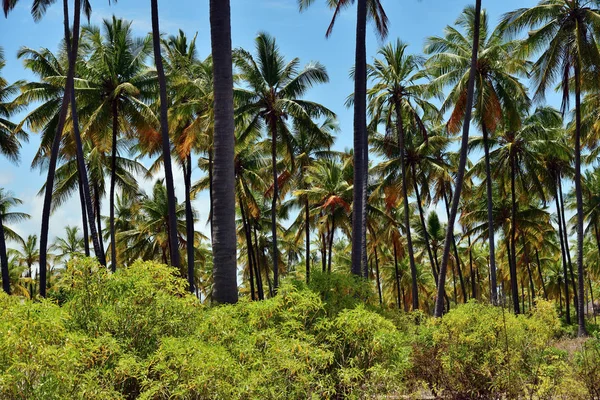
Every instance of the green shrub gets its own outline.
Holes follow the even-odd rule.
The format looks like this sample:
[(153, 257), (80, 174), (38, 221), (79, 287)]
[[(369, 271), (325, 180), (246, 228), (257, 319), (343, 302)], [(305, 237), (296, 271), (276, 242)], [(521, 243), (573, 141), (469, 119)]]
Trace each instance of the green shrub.
[(591, 399), (596, 400), (600, 400), (600, 336), (597, 332), (594, 337), (589, 339), (583, 344), (582, 348), (575, 356), (575, 363), (578, 375), (588, 391)]
[(461, 399), (512, 398), (535, 395), (549, 399), (563, 382), (572, 378), (566, 372), (566, 355), (551, 346), (552, 340), (560, 329), (560, 323), (552, 305), (540, 300), (531, 316), (516, 316), (499, 307), (484, 305), (473, 301), (452, 310), (440, 320), (432, 320), (423, 328), (414, 344), (413, 362), (415, 366), (415, 379), (422, 377), (435, 392), (447, 397)]
[(350, 309), (355, 307), (360, 304), (372, 303), (374, 299), (374, 294), (369, 283), (351, 274), (337, 273), (324, 273), (316, 270), (311, 276), (311, 280), (309, 284), (309, 288), (320, 295), (325, 305), (325, 310), (329, 316), (333, 316), (345, 309)]

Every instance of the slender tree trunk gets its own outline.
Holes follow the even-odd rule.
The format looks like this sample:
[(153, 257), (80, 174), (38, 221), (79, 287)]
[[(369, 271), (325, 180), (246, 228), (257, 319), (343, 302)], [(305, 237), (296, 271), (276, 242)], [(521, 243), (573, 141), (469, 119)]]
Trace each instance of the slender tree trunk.
[(569, 244), (567, 227), (562, 187), (562, 178), (559, 172), (558, 185), (560, 198), (561, 216), (563, 224), (563, 231), (565, 247), (570, 275), (570, 281), (572, 286), (573, 296), (573, 303), (577, 316), (578, 314), (578, 292), (577, 285), (574, 273)]
[(516, 260), (516, 218), (517, 208), (515, 187), (516, 165), (515, 155), (511, 152), (510, 158), (511, 168), (511, 231), (510, 229), (511, 265), (510, 275), (511, 279), (511, 287), (513, 298), (514, 314), (520, 314), (520, 309), (518, 299), (518, 282)]
[(522, 237), (524, 256), (525, 265), (526, 265), (528, 273), (531, 292), (532, 302), (535, 298), (535, 287), (533, 279), (533, 275), (531, 270), (529, 252), (526, 243), (525, 238), (523, 233), (522, 232)]
[(367, 143), (366, 101), (367, 83), (366, 38), (367, 8), (367, 0), (357, 0), (357, 15), (354, 83), (354, 136), (353, 140), (354, 150), (354, 167), (352, 217), (352, 273), (358, 276), (363, 276), (363, 272), (366, 268), (365, 262), (366, 250), (366, 194), (368, 161), (367, 157), (368, 151), (365, 147)]
[(541, 264), (538, 250), (536, 247), (536, 256), (537, 266), (538, 272), (542, 286), (543, 291), (545, 300), (548, 300), (548, 295), (547, 291), (542, 272)]
[[(177, 226), (176, 213), (176, 201), (172, 168), (168, 123), (168, 105), (166, 81), (161, 54), (160, 32), (158, 10), (158, 0), (150, 0), (151, 4), (152, 28), (152, 37), (155, 63), (157, 72), (159, 87), (160, 113), (160, 125), (162, 141), (163, 161), (167, 191), (168, 207), (169, 242), (172, 249), (170, 256), (172, 266), (180, 270), (180, 260), (178, 248)], [(215, 107), (215, 130), (216, 132), (217, 119), (217, 104)], [(214, 288), (217, 293), (220, 288), (217, 283)], [(215, 89), (215, 102), (216, 104), (217, 92)], [(216, 69), (213, 60), (213, 68)], [(215, 81), (218, 79), (215, 73)], [(216, 275), (215, 281), (219, 280)], [(220, 302), (218, 298), (214, 300)], [(235, 204), (234, 200), (231, 204)]]
[(484, 154), (486, 173), (486, 184), (487, 206), (489, 241), (490, 264), (491, 290), (491, 300), (492, 304), (497, 305), (497, 280), (496, 275), (495, 252), (494, 224), (493, 217), (493, 196), (492, 185), (491, 170), (489, 154), (489, 140), (487, 128), (485, 124), (482, 124), (482, 128), (484, 147)]
[[(85, 160), (82, 141), (79, 129), (78, 115), (74, 87), (74, 78), (66, 83), (71, 86), (70, 94), (71, 116), (73, 128), (73, 134), (76, 145), (76, 158), (83, 183), (84, 195), (88, 216), (92, 214), (92, 208), (91, 193), (85, 164)], [(76, 63), (78, 53), (81, 9), (81, 0), (75, 0), (74, 15), (73, 32), (69, 50), (69, 63)], [(97, 258), (102, 266), (106, 266), (105, 253), (101, 250), (100, 241), (102, 240), (101, 236), (101, 231), (96, 231), (94, 225), (90, 223), (90, 233)]]
[[(98, 185), (94, 182), (94, 202), (95, 210), (91, 210), (96, 212), (91, 215), (94, 215), (96, 219), (96, 226), (94, 226), (94, 221), (90, 219), (90, 229), (94, 228), (98, 232), (102, 233), (101, 210), (101, 202), (99, 194), (99, 190)], [(99, 252), (103, 255), (105, 255), (104, 243), (100, 240), (99, 245), (100, 249)]]
[(383, 305), (382, 292), (380, 277), (379, 261), (378, 256), (377, 247), (374, 248), (375, 263), (376, 279), (376, 283), (378, 291), (379, 303), (381, 305)]
[(273, 115), (269, 119), (269, 127), (271, 135), (271, 157), (272, 167), (273, 189), (273, 196), (271, 210), (271, 223), (273, 255), (272, 258), (273, 262), (274, 286), (275, 293), (277, 291), (279, 280), (278, 250), (277, 235), (277, 202), (279, 194), (278, 185), (277, 160), (277, 121)]
[(592, 309), (592, 314), (594, 318), (594, 323), (596, 323), (596, 314), (594, 308), (594, 303), (595, 305), (594, 299), (592, 281), (590, 276), (588, 273), (588, 282), (590, 295), (591, 299)]
[[(559, 292), (559, 311), (562, 316), (563, 311), (562, 302), (562, 293), (561, 289), (562, 285), (562, 282), (559, 276), (558, 280)], [(567, 303), (568, 305), (568, 301), (567, 299)]]
[(117, 260), (116, 243), (115, 220), (115, 196), (116, 174), (117, 141), (118, 131), (118, 105), (117, 100), (114, 100), (112, 106), (112, 148), (111, 167), (110, 196), (109, 200), (110, 204), (110, 227), (111, 249), (111, 267), (112, 273), (116, 271)]
[(306, 266), (306, 283), (308, 284), (310, 281), (310, 270), (311, 266), (310, 253), (310, 215), (309, 202), (307, 197), (305, 200), (305, 240), (306, 254), (305, 258)]
[(477, 292), (476, 287), (475, 276), (473, 268), (473, 261), (471, 244), (471, 240), (470, 235), (467, 235), (468, 242), (469, 264), (470, 269), (471, 281), (472, 298), (477, 299)]
[[(255, 250), (254, 256), (256, 271), (255, 275), (257, 276), (258, 286), (258, 292), (260, 300), (264, 300), (264, 288), (262, 278), (261, 266), (260, 257), (259, 251), (260, 247), (258, 240), (257, 233), (256, 224), (253, 224), (254, 239), (255, 245), (254, 244)], [(268, 281), (269, 286), (269, 290), (271, 291), (270, 282)], [(267, 272), (267, 281), (268, 279), (268, 270)], [(249, 228), (252, 229), (252, 227)]]
[(8, 262), (6, 245), (4, 227), (2, 218), (3, 210), (0, 210), (0, 261), (3, 290), (9, 295), (11, 294), (10, 285), (9, 267)]
[[(421, 199), (418, 186), (416, 179), (416, 172), (414, 163), (411, 163), (411, 170), (413, 177), (413, 187), (415, 191), (416, 198), (419, 214), (422, 230), (423, 228), (425, 245), (427, 251), (430, 263), (434, 272), (438, 270), (437, 259), (433, 257), (430, 242), (430, 238), (427, 229), (424, 213), (421, 202)], [(434, 277), (437, 278), (437, 274), (434, 273)], [(398, 109), (398, 102), (396, 105), (396, 109)], [(397, 110), (397, 119), (399, 113)]]
[(577, 247), (578, 293), (578, 337), (588, 336), (585, 324), (584, 299), (584, 279), (585, 275), (583, 262), (584, 240), (584, 221), (581, 176), (581, 92), (580, 65), (578, 59), (575, 63), (575, 103), (576, 107), (575, 152), (575, 185), (577, 216)]
[(332, 214), (331, 231), (330, 230), (329, 246), (328, 267), (328, 272), (331, 273), (332, 269), (332, 248), (334, 239), (335, 227), (335, 221), (333, 216)]
[(568, 274), (567, 257), (566, 253), (568, 252), (567, 244), (565, 242), (565, 237), (566, 237), (563, 233), (563, 224), (562, 220), (560, 202), (558, 186), (557, 182), (559, 178), (557, 177), (555, 181), (555, 197), (558, 219), (559, 236), (561, 248), (563, 269), (564, 280), (564, 284), (566, 308), (566, 320), (567, 324), (571, 324), (570, 312), (569, 297), (569, 289)]
[(234, 131), (233, 85), (231, 39), (230, 0), (210, 0), (211, 46), (212, 50), (214, 83), (214, 113), (215, 117), (214, 126), (213, 147), (214, 153), (212, 205), (213, 261), (214, 290), (213, 299), (218, 303), (234, 303), (238, 301), (237, 280), (237, 268), (235, 212)]
[[(406, 175), (406, 170), (404, 148), (404, 128), (401, 111), (401, 103), (399, 98), (395, 98), (396, 119), (398, 134), (398, 145), (400, 154), (401, 174), (401, 182), (402, 186), (404, 210), (403, 214), (406, 233), (412, 284), (412, 304), (413, 310), (417, 310), (419, 307), (418, 293), (417, 274), (416, 264), (415, 262), (410, 225), (410, 214), (408, 198), (408, 191)], [(435, 265), (432, 259), (432, 268)]]
[[(40, 269), (39, 273), (40, 285), (40, 296), (46, 297), (47, 275), (47, 250), (48, 244), (49, 222), (51, 211), (51, 206), (55, 175), (56, 165), (62, 136), (69, 107), (70, 95), (75, 68), (75, 58), (69, 60), (66, 83), (60, 110), (58, 122), (51, 149), (43, 204), (40, 239)], [(68, 52), (70, 52), (70, 40), (69, 25), (68, 0), (63, 0), (64, 37), (66, 42), (69, 47)]]
[(456, 179), (456, 187), (452, 202), (450, 217), (448, 223), (444, 248), (437, 289), (437, 294), (434, 312), (434, 317), (442, 317), (444, 306), (443, 296), (445, 284), (446, 274), (449, 258), (451, 242), (454, 231), (454, 225), (459, 205), (461, 195), (468, 152), (469, 130), (472, 110), (475, 75), (478, 51), (480, 31), (481, 0), (476, 0), (476, 9), (474, 25), (474, 34), (471, 59), (471, 63), (467, 91), (466, 107), (461, 144), (461, 150), (458, 171)]
[(192, 159), (191, 154), (188, 154), (184, 163), (185, 202), (186, 214), (186, 238), (187, 244), (186, 248), (187, 254), (187, 274), (189, 287), (189, 291), (193, 294), (195, 290), (194, 286), (195, 278), (195, 259), (194, 254), (195, 250), (194, 231), (194, 218), (191, 201), (191, 186), (192, 164)]
[(213, 150), (211, 146), (208, 150), (208, 164), (209, 186), (209, 221), (211, 236), (211, 245), (212, 243), (212, 239), (214, 235), (213, 230), (213, 164), (214, 166), (213, 157)]
[(326, 271), (327, 259), (326, 246), (326, 242), (327, 244), (325, 233), (321, 232), (321, 252), (322, 258), (321, 256), (322, 266), (322, 272), (325, 273)]
[(254, 265), (252, 256), (253, 252), (250, 232), (246, 216), (244, 204), (242, 201), (241, 196), (238, 196), (238, 200), (241, 214), (243, 227), (246, 240), (247, 248), (248, 259), (249, 271), (249, 276), (251, 297), (252, 301), (256, 300), (255, 295), (254, 281), (253, 274), (253, 267)]
[(90, 256), (89, 238), (88, 231), (88, 217), (86, 209), (85, 200), (83, 189), (83, 185), (81, 175), (78, 170), (78, 189), (80, 200), (81, 211), (82, 219), (82, 226), (84, 242), (84, 249), (86, 257)]
[(394, 240), (393, 246), (394, 254), (394, 258), (395, 276), (397, 289), (398, 309), (401, 309), (401, 297), (403, 294), (401, 295), (401, 292), (400, 277), (398, 264), (397, 249), (396, 241)]

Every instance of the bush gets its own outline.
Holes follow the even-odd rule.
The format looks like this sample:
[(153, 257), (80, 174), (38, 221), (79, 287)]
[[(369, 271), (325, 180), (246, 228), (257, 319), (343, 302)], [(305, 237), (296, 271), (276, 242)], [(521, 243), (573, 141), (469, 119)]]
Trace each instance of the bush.
[(435, 392), (447, 397), (461, 399), (518, 398), (522, 396), (542, 398), (552, 398), (564, 383), (573, 379), (568, 371), (567, 355), (551, 346), (552, 340), (560, 330), (560, 322), (552, 304), (539, 300), (536, 308), (529, 317), (514, 315), (501, 308), (480, 304), (474, 301), (451, 310), (442, 320), (434, 320), (425, 325), (414, 345), (415, 377), (422, 376)]
[(596, 400), (600, 400), (600, 336), (597, 332), (595, 336), (584, 343), (581, 350), (575, 354), (575, 360), (577, 373), (588, 391), (591, 399)]

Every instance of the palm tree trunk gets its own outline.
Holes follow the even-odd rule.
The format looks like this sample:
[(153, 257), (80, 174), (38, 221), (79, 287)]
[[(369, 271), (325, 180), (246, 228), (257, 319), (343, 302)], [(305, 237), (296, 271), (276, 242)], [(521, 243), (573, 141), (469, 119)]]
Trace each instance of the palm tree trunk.
[(331, 273), (332, 269), (332, 248), (334, 239), (335, 227), (335, 220), (333, 214), (332, 216), (331, 229), (329, 241), (329, 247), (328, 268), (328, 272)]
[(482, 128), (484, 147), (484, 153), (486, 173), (486, 185), (487, 205), (488, 227), (489, 237), (490, 269), (491, 300), (492, 304), (497, 305), (497, 280), (496, 275), (495, 252), (494, 224), (493, 219), (493, 194), (492, 187), (491, 170), (489, 154), (489, 141), (487, 128), (484, 122)]
[[(418, 186), (416, 179), (416, 172), (414, 163), (411, 163), (411, 170), (413, 178), (413, 187), (415, 191), (416, 198), (419, 214), (421, 225), (422, 230), (423, 228), (425, 245), (427, 251), (430, 263), (435, 273), (438, 269), (437, 260), (433, 257), (431, 248), (430, 244), (430, 240), (425, 219), (424, 213), (421, 202), (421, 199)], [(434, 273), (434, 277), (437, 278), (437, 274)], [(398, 107), (398, 104), (395, 106)]]
[(192, 159), (191, 154), (188, 154), (184, 163), (185, 202), (186, 214), (186, 238), (187, 244), (186, 248), (187, 254), (187, 274), (189, 287), (189, 291), (193, 294), (195, 290), (194, 285), (195, 272), (194, 267), (195, 263), (194, 254), (195, 250), (194, 245), (195, 245), (194, 236), (194, 218), (191, 201), (191, 186), (192, 164)]
[(254, 263), (253, 260), (253, 251), (252, 247), (251, 236), (248, 222), (246, 217), (245, 208), (240, 195), (238, 199), (241, 215), (244, 232), (246, 240), (248, 258), (250, 287), (251, 299), (252, 301), (256, 300), (255, 296), (255, 292), (253, 272)]
[(277, 121), (274, 116), (271, 116), (269, 120), (269, 125), (271, 136), (271, 158), (272, 166), (273, 188), (273, 194), (271, 212), (271, 220), (272, 242), (273, 253), (272, 257), (273, 263), (273, 270), (274, 278), (273, 280), (275, 293), (277, 291), (279, 280), (278, 252), (277, 235), (277, 202), (279, 193), (278, 186), (277, 159)]
[(468, 243), (467, 241), (468, 246), (469, 260), (470, 273), (471, 277), (471, 282), (472, 298), (477, 299), (477, 292), (476, 287), (475, 276), (473, 268), (473, 259), (472, 255), (471, 242), (470, 235), (467, 235)]
[[(97, 221), (90, 220), (90, 228), (96, 230), (101, 233), (102, 232), (101, 213), (101, 202), (99, 194), (99, 190), (97, 185), (95, 182), (94, 187), (94, 201), (95, 213), (91, 214), (94, 215)], [(103, 241), (99, 241), (99, 250), (100, 254), (104, 255), (105, 251)]]
[(116, 247), (115, 216), (115, 196), (116, 174), (117, 141), (118, 129), (118, 104), (116, 100), (114, 100), (112, 106), (112, 146), (111, 167), (110, 196), (109, 200), (110, 204), (109, 206), (110, 210), (110, 227), (111, 249), (111, 267), (112, 273), (116, 271), (117, 260)]
[(538, 250), (536, 247), (536, 256), (537, 266), (538, 272), (542, 286), (543, 291), (545, 300), (548, 300), (548, 295), (542, 272), (541, 264)]
[[(255, 250), (254, 257), (256, 271), (255, 269), (255, 275), (257, 278), (258, 288), (258, 292), (259, 300), (264, 300), (264, 288), (262, 278), (261, 266), (259, 250), (260, 246), (258, 241), (257, 234), (256, 224), (252, 224), (254, 225), (248, 228), (253, 229), (254, 235), (254, 246)], [(269, 284), (269, 290), (270, 288), (270, 282)], [(268, 280), (268, 273), (267, 278)]]
[(309, 202), (307, 197), (305, 200), (305, 240), (306, 254), (305, 258), (306, 266), (306, 283), (308, 284), (310, 281), (310, 269), (311, 265), (310, 254), (310, 215)]
[(213, 141), (214, 159), (212, 190), (212, 198), (213, 271), (215, 290), (212, 298), (219, 303), (235, 303), (238, 299), (237, 283), (236, 278), (237, 271), (236, 248), (235, 199), (234, 146), (235, 142), (234, 129), (233, 83), (231, 39), (230, 0), (210, 0), (211, 43), (213, 62), (214, 88), (214, 116), (215, 114)]
[(442, 317), (444, 306), (443, 296), (445, 284), (446, 274), (450, 251), (451, 241), (454, 231), (454, 225), (458, 210), (466, 166), (468, 149), (469, 130), (472, 111), (475, 77), (479, 42), (480, 30), (481, 0), (476, 0), (476, 9), (474, 25), (473, 45), (467, 92), (466, 107), (461, 144), (461, 148), (458, 171), (456, 179), (456, 187), (452, 202), (452, 206), (447, 228), (446, 237), (440, 270), (434, 314), (435, 317)]
[[(396, 119), (398, 134), (398, 143), (400, 155), (401, 172), (402, 176), (401, 178), (403, 197), (403, 202), (404, 210), (403, 215), (406, 232), (407, 244), (408, 249), (412, 283), (412, 304), (413, 310), (417, 310), (419, 307), (417, 278), (417, 272), (411, 234), (409, 212), (410, 214), (407, 187), (406, 170), (404, 150), (404, 127), (401, 112), (401, 103), (399, 98), (395, 98)], [(435, 265), (432, 261), (432, 267)]]
[(10, 287), (10, 281), (8, 261), (7, 254), (4, 229), (2, 217), (2, 210), (0, 210), (0, 262), (3, 290), (9, 295), (11, 294)]
[[(166, 81), (161, 54), (161, 49), (160, 32), (158, 10), (158, 0), (151, 0), (152, 37), (155, 63), (157, 72), (159, 87), (160, 115), (160, 127), (162, 140), (163, 162), (167, 192), (168, 208), (169, 241), (171, 249), (170, 258), (172, 266), (179, 270), (180, 267), (180, 260), (178, 248), (177, 226), (176, 213), (176, 201), (172, 168), (168, 123), (168, 105)], [(218, 277), (215, 276), (215, 282)]]
[[(82, 140), (79, 129), (78, 114), (74, 86), (74, 79), (69, 83), (71, 86), (70, 95), (71, 101), (71, 116), (73, 128), (73, 135), (75, 139), (78, 169), (83, 182), (83, 189), (87, 212), (88, 215), (91, 215), (93, 210), (91, 198), (91, 193), (85, 163)], [(69, 62), (76, 63), (78, 52), (80, 23), (81, 7), (81, 0), (75, 0), (73, 29), (72, 42), (69, 50)], [(90, 223), (90, 233), (97, 259), (102, 266), (106, 266), (105, 254), (100, 245), (101, 237), (101, 231), (96, 231), (94, 225)]]
[(214, 166), (213, 157), (213, 149), (209, 147), (208, 152), (208, 166), (209, 188), (209, 220), (211, 236), (211, 242), (212, 244), (212, 239), (214, 235), (213, 230), (213, 164)]
[(575, 141), (575, 185), (577, 216), (577, 245), (578, 249), (577, 254), (578, 286), (578, 337), (588, 336), (585, 324), (584, 301), (584, 267), (583, 263), (584, 229), (583, 198), (582, 194), (581, 173), (581, 94), (580, 65), (578, 59), (575, 63), (575, 108), (576, 118)]
[(518, 299), (518, 283), (517, 278), (516, 255), (516, 217), (517, 209), (515, 185), (516, 169), (515, 155), (511, 153), (510, 157), (511, 169), (511, 219), (510, 242), (511, 264), (510, 262), (511, 270), (510, 268), (511, 287), (513, 298), (514, 314), (520, 314), (520, 309)]
[(354, 136), (353, 141), (354, 151), (353, 155), (354, 167), (352, 215), (352, 273), (358, 276), (364, 276), (363, 272), (367, 266), (362, 264), (366, 261), (366, 191), (368, 168), (368, 155), (366, 111), (367, 74), (366, 47), (367, 0), (357, 0), (357, 7), (356, 45), (355, 58), (354, 85)]
[[(563, 270), (564, 280), (564, 284), (566, 308), (566, 320), (567, 324), (571, 324), (570, 314), (569, 295), (568, 271), (567, 260), (566, 252), (568, 251), (567, 246), (564, 242), (566, 237), (563, 234), (563, 229), (561, 211), (558, 188), (558, 184), (555, 180), (555, 199), (558, 217), (558, 223), (560, 243), (561, 247)], [(557, 179), (558, 182), (558, 176)]]
[[(42, 214), (40, 241), (40, 269), (39, 273), (40, 279), (40, 296), (46, 297), (47, 271), (47, 250), (49, 227), (49, 220), (51, 212), (52, 192), (53, 194), (56, 165), (62, 136), (69, 107), (70, 95), (75, 69), (75, 58), (71, 57), (69, 60), (65, 90), (63, 95), (56, 132), (53, 139), (48, 169)], [(63, 0), (64, 35), (68, 48), (70, 54), (70, 41), (68, 4), (68, 0)]]
[(570, 281), (572, 285), (573, 295), (573, 303), (577, 316), (579, 311), (578, 308), (578, 292), (577, 285), (574, 273), (569, 244), (567, 226), (565, 214), (564, 202), (562, 188), (562, 178), (559, 172), (558, 182), (560, 206), (561, 208), (561, 217), (563, 225), (563, 231), (565, 247), (565, 251), (567, 258), (570, 276)]
[(379, 304), (381, 305), (383, 304), (382, 295), (382, 291), (380, 277), (379, 261), (378, 256), (377, 248), (375, 245), (374, 249), (375, 263), (376, 279), (376, 283), (378, 291)]
[(401, 309), (401, 292), (400, 277), (398, 263), (397, 250), (396, 241), (394, 240), (393, 246), (394, 254), (394, 258), (395, 276), (397, 289), (398, 309)]
[(527, 267), (528, 274), (532, 300), (535, 299), (535, 287), (533, 279), (533, 275), (531, 269), (529, 253), (526, 243), (525, 238), (523, 232), (521, 237), (522, 237), (524, 256), (524, 261)]
[(323, 231), (321, 234), (321, 247), (320, 251), (321, 251), (322, 271), (324, 274), (326, 271), (327, 260), (326, 245), (326, 241), (325, 234)]
[(88, 230), (88, 219), (85, 202), (85, 199), (83, 191), (83, 185), (81, 175), (78, 170), (78, 189), (80, 200), (81, 211), (82, 219), (82, 224), (84, 243), (84, 249), (86, 257), (90, 257), (90, 252)]

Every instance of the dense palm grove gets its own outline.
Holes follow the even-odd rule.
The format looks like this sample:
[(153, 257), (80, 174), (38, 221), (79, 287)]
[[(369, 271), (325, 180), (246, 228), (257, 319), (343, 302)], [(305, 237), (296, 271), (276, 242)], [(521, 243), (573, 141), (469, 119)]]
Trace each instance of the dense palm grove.
[[(426, 38), (423, 54), (410, 54), (405, 43), (395, 39), (383, 46), (372, 60), (365, 60), (364, 37), (357, 36), (357, 63), (353, 73), (355, 87), (346, 104), (355, 110), (354, 150), (334, 151), (338, 130), (335, 113), (308, 96), (312, 87), (328, 83), (326, 66), (293, 58), (268, 33), (258, 33), (255, 48), (224, 51), (217, 43), (231, 43), (226, 30), (213, 28), (213, 57), (198, 55), (195, 38), (183, 32), (160, 38), (155, 0), (153, 4), (153, 35), (135, 37), (130, 22), (114, 17), (97, 26), (80, 25), (81, 1), (75, 0), (73, 27), (65, 19), (66, 37), (56, 51), (22, 47), (17, 56), (37, 79), (0, 84), (0, 151), (10, 160), (18, 163), (20, 145), (39, 133), (40, 146), (30, 165), (48, 174), (47, 184), (39, 190), (45, 197), (40, 236), (19, 237), (12, 228), (30, 216), (18, 211), (22, 202), (7, 188), (0, 188), (0, 251), (4, 292), (29, 298), (54, 292), (71, 258), (93, 255), (113, 272), (141, 260), (154, 260), (175, 267), (201, 301), (236, 302), (238, 295), (259, 301), (275, 296), (284, 276), (311, 282), (311, 271), (353, 273), (369, 281), (381, 306), (409, 311), (419, 309), (437, 316), (471, 299), (507, 306), (516, 314), (530, 311), (539, 299), (553, 300), (568, 324), (578, 321), (580, 335), (585, 335), (585, 316), (592, 316), (600, 288), (600, 172), (598, 161), (600, 130), (598, 73), (600, 69), (600, 2), (543, 0), (537, 6), (506, 13), (496, 27), (479, 4), (467, 7), (441, 35)], [(70, 227), (52, 243), (48, 243), (48, 215), (75, 195), (81, 202), (82, 225)], [(357, 1), (359, 33), (370, 19), (380, 37), (386, 38), (388, 18), (378, 0)], [(200, 191), (209, 191), (211, 237), (202, 236), (192, 201)], [(544, 104), (544, 94), (555, 87), (563, 94), (560, 110)], [(151, 193), (142, 192), (137, 179), (154, 176), (163, 169), (166, 179), (156, 179)], [(173, 174), (183, 174), (185, 199), (174, 197)], [(211, 2), (211, 23), (229, 14)], [(50, 2), (34, 2), (33, 16), (40, 19)], [(335, 1), (331, 30), (339, 11), (355, 2)], [(12, 116), (27, 109), (22, 122)], [(301, 11), (313, 1), (299, 1)], [(4, 2), (7, 13), (16, 3)], [(85, 0), (82, 12), (92, 12)]]

